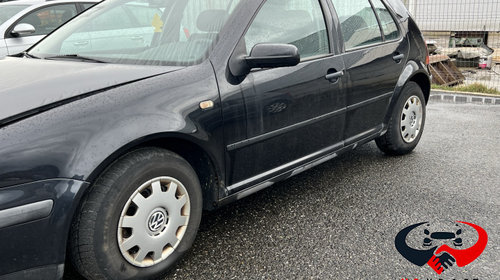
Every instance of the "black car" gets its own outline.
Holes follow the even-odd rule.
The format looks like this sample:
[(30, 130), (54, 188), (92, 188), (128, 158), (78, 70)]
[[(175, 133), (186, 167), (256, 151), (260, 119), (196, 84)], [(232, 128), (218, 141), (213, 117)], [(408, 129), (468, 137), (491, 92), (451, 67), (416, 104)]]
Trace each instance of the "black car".
[(430, 86), (426, 45), (417, 26), (399, 0), (251, 0), (106, 0), (62, 26), (28, 51), (0, 62), (0, 274), (2, 279), (56, 279), (62, 277), (65, 264), (71, 264), (87, 279), (149, 279), (161, 277), (193, 244), (203, 210), (212, 209), (244, 197), (373, 140), (386, 154), (401, 155), (412, 152), (422, 135)]

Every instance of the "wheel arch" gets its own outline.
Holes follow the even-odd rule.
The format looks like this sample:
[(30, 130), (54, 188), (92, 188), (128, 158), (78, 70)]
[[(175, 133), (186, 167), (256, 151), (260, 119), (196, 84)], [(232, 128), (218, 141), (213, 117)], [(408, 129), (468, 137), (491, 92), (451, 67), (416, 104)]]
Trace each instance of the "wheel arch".
[(417, 63), (416, 61), (410, 60), (405, 67), (400, 76), (394, 90), (393, 95), (388, 108), (384, 122), (385, 126), (389, 123), (392, 111), (404, 88), (408, 82), (413, 82), (417, 83), (422, 90), (425, 98), (426, 104), (429, 100), (430, 96), (431, 85), (427, 68), (423, 63)]
[(430, 81), (427, 75), (421, 72), (418, 72), (411, 76), (412, 77), (408, 80), (418, 84), (422, 90), (425, 98), (426, 103), (428, 103), (430, 97), (431, 85)]
[(179, 155), (187, 161), (191, 165), (198, 176), (202, 188), (203, 198), (203, 208), (206, 210), (212, 210), (219, 198), (219, 190), (223, 190), (224, 184), (222, 169), (216, 162), (213, 156), (193, 139), (184, 135), (172, 134), (156, 134), (138, 139), (120, 148), (111, 154), (92, 171), (86, 180), (92, 184), (108, 167), (125, 155), (129, 153), (143, 148), (152, 147), (166, 149)]

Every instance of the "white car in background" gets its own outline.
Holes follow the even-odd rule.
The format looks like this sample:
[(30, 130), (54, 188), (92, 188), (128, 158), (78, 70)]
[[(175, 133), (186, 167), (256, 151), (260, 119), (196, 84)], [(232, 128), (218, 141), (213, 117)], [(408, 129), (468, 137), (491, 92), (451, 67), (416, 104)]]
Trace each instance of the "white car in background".
[(37, 0), (39, 1), (15, 1), (0, 3), (0, 60), (8, 55), (12, 55), (23, 52), (43, 38), (48, 34), (78, 14), (101, 1), (99, 0), (68, 0), (46, 1)]

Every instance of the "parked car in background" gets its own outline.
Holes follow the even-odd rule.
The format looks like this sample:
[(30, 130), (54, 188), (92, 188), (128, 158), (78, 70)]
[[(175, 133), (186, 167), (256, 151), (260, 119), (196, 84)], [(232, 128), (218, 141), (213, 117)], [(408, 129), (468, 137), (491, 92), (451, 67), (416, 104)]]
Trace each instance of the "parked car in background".
[[(86, 279), (161, 279), (193, 244), (204, 209), (211, 210), (247, 196), (374, 140), (382, 151), (390, 155), (403, 155), (414, 151), (423, 133), (430, 85), (426, 44), (417, 26), (399, 0), (106, 0), (73, 19), (26, 52), (0, 61), (0, 272), (1, 279), (53, 279), (62, 277), (65, 264), (71, 263)], [(223, 234), (217, 238), (232, 238)]]
[(0, 3), (0, 59), (8, 55), (16, 54), (24, 51), (43, 38), (48, 34), (78, 14), (99, 2), (96, 0), (58, 0), (56, 1), (13, 1), (5, 3)]

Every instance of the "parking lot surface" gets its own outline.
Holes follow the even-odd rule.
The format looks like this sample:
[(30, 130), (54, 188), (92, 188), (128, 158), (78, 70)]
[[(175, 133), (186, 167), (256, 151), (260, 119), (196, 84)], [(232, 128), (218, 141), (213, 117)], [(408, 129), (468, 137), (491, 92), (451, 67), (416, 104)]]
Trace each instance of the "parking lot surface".
[[(421, 142), (413, 154), (401, 157), (389, 157), (382, 154), (373, 142), (302, 174), (273, 186), (252, 196), (205, 215), (194, 247), (172, 271), (167, 279), (399, 279), (403, 278), (434, 279), (498, 279), (500, 270), (500, 106), (468, 104), (431, 103), (428, 108), (427, 125)], [(485, 251), (476, 261), (465, 267), (453, 266), (438, 276), (428, 265), (421, 267), (412, 264), (401, 256), (394, 247), (395, 235), (405, 227), (421, 221), (467, 221), (481, 226), (489, 233), (489, 240)]]

